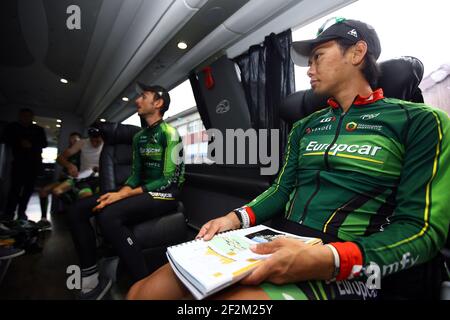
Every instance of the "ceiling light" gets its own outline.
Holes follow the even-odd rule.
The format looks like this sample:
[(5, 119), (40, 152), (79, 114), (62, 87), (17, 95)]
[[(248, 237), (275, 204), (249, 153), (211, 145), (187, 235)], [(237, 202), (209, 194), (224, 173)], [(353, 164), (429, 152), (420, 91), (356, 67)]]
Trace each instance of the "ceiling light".
[(127, 97), (122, 97), (122, 100), (126, 102), (130, 101), (129, 100), (129, 98)]
[(36, 121), (32, 121), (32, 123), (36, 125), (38, 123)]
[(102, 118), (101, 117), (100, 122), (106, 122), (106, 119)]
[(61, 78), (60, 81), (61, 82), (65, 84), (69, 83), (67, 82), (69, 81), (63, 78)]
[(56, 124), (56, 127), (59, 128), (62, 126), (60, 124)]
[(63, 121), (59, 119), (55, 120), (58, 122), (56, 123), (61, 123)]
[(185, 42), (182, 41), (177, 44), (177, 45), (179, 49), (183, 50), (187, 49), (188, 46), (187, 45)]

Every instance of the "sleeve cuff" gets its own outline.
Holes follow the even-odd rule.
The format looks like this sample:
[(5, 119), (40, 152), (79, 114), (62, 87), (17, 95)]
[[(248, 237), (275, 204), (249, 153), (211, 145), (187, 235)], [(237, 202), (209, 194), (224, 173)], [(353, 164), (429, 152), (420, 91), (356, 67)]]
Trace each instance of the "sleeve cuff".
[(336, 278), (337, 281), (340, 281), (350, 279), (359, 276), (362, 269), (363, 260), (363, 256), (361, 251), (359, 247), (355, 243), (351, 242), (335, 242), (330, 244), (338, 251), (340, 263), (340, 268), (339, 273)]

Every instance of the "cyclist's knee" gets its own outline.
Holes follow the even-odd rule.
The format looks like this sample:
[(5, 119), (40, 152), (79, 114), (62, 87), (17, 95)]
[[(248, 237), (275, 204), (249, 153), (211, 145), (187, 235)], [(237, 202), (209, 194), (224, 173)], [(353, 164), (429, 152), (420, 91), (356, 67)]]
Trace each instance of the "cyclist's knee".
[(65, 191), (60, 188), (57, 187), (52, 190), (52, 194), (57, 197), (60, 197), (64, 192)]
[(137, 300), (142, 299), (141, 294), (141, 290), (145, 279), (143, 279), (132, 285), (126, 296), (126, 300)]

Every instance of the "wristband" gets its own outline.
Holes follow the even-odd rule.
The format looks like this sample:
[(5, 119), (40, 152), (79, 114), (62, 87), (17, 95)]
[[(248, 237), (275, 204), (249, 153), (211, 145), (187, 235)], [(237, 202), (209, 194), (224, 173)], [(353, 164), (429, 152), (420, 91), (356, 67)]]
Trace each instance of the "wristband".
[(330, 245), (331, 244), (326, 244), (327, 247), (330, 248), (333, 254), (334, 262), (334, 270), (331, 279), (328, 281), (336, 281), (336, 277), (339, 275), (340, 269), (340, 259), (339, 254), (334, 246)]
[(240, 228), (246, 228), (250, 227), (250, 219), (245, 209), (241, 207), (234, 210), (233, 210), (239, 219), (240, 223)]

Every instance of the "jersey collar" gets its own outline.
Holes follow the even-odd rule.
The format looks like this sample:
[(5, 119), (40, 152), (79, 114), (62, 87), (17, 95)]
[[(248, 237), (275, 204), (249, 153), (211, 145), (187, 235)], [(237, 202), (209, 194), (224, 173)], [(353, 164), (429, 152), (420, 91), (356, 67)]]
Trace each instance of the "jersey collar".
[(163, 122), (163, 119), (161, 119), (159, 120), (151, 125), (152, 126), (148, 126), (149, 129), (152, 129), (156, 127), (161, 123)]
[[(353, 104), (356, 105), (367, 105), (375, 102), (379, 100), (384, 99), (384, 95), (383, 90), (380, 88), (374, 91), (370, 95), (366, 97), (356, 96), (354, 101)], [(339, 103), (333, 98), (329, 98), (327, 102), (329, 106), (333, 108), (334, 109), (336, 109), (340, 107)]]

